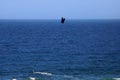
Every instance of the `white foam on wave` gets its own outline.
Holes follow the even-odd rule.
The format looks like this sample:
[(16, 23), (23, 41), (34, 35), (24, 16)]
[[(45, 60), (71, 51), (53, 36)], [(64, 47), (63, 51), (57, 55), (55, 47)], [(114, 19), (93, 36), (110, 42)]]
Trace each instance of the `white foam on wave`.
[(31, 80), (37, 80), (35, 78), (31, 77), (28, 78)]
[(47, 72), (36, 72), (33, 70), (34, 75), (35, 74), (39, 74), (43, 75), (52, 76), (54, 74)]
[(14, 79), (11, 80), (18, 80), (14, 78)]
[(113, 78), (113, 80), (120, 80), (120, 78)]
[(57, 76), (65, 78), (75, 78), (71, 75), (57, 75), (47, 72), (37, 72), (33, 70), (33, 74), (37, 74), (49, 76)]

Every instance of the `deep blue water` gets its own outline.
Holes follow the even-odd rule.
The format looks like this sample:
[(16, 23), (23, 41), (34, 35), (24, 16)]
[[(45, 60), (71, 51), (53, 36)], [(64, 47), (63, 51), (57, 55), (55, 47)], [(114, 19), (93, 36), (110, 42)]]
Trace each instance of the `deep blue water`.
[[(39, 80), (104, 80), (109, 78), (120, 77), (120, 20), (69, 20), (64, 23), (66, 24), (62, 24), (57, 20), (4, 20), (0, 20), (0, 80), (12, 80), (10, 79), (15, 78), (18, 80), (25, 80), (31, 77), (37, 78)], [(39, 74), (34, 74), (32, 71), (34, 70), (37, 72), (42, 72), (50, 73), (53, 75)]]

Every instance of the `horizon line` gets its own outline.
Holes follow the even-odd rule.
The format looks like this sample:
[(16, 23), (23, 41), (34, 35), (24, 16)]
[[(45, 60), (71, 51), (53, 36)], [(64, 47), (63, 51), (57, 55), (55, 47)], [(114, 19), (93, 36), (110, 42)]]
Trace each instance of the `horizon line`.
[[(110, 19), (105, 18), (101, 19), (102, 18), (96, 19), (79, 19), (71, 18), (73, 19), (67, 18), (65, 19), (70, 20), (120, 20), (120, 18), (108, 18)], [(0, 19), (1, 20), (60, 20), (61, 18), (58, 19), (58, 18), (54, 19)]]

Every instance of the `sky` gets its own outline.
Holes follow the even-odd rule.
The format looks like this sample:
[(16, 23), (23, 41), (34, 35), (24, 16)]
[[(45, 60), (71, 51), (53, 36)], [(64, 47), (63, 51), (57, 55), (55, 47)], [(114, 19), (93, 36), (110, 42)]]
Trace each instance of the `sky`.
[(120, 0), (0, 0), (0, 19), (58, 19), (62, 17), (64, 17), (70, 19), (120, 19)]

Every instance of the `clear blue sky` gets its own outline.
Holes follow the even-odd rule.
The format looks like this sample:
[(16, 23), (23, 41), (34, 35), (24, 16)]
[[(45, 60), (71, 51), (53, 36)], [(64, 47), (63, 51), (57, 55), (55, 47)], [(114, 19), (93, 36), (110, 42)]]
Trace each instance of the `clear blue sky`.
[(0, 19), (58, 19), (63, 16), (64, 17), (71, 19), (120, 19), (120, 0), (0, 0)]

